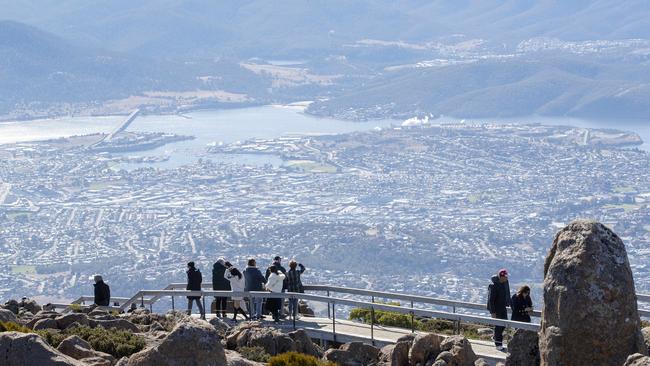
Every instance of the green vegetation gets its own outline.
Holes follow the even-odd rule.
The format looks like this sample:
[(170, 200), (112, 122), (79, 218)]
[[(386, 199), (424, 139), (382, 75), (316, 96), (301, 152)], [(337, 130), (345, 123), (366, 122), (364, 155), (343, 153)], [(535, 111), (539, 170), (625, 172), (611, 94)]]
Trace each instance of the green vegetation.
[(336, 167), (328, 164), (322, 164), (314, 161), (306, 160), (290, 160), (286, 162), (287, 166), (300, 169), (306, 171), (316, 173), (336, 173), (337, 170)]
[(244, 358), (252, 361), (261, 362), (268, 362), (271, 357), (268, 353), (266, 353), (264, 347), (242, 347), (237, 350)]
[(312, 356), (307, 355), (295, 352), (288, 352), (270, 358), (268, 362), (268, 366), (335, 366), (335, 364), (330, 362), (320, 360)]
[(83, 311), (83, 307), (79, 304), (71, 304), (68, 306), (71, 311), (75, 313), (79, 313)]
[(42, 337), (52, 346), (56, 347), (66, 338), (73, 335), (76, 335), (90, 343), (93, 348), (98, 351), (108, 353), (119, 359), (125, 356), (127, 357), (143, 349), (146, 344), (143, 338), (128, 331), (115, 329), (106, 329), (101, 327), (91, 328), (84, 326), (58, 331), (48, 329), (36, 332)]
[[(442, 334), (454, 334), (456, 328), (453, 321), (428, 318), (412, 318), (411, 315), (388, 311), (379, 310), (375, 310), (374, 315), (374, 323), (380, 325), (411, 329), (412, 327), (416, 330), (433, 333)], [(349, 317), (350, 320), (359, 321), (365, 323), (371, 323), (371, 310), (363, 308), (356, 308), (351, 310)], [(484, 326), (473, 324), (460, 324), (460, 333), (468, 338), (477, 339), (481, 338), (477, 330)], [(389, 305), (394, 305), (399, 306), (399, 303), (386, 303)]]
[(14, 331), (17, 332), (26, 333), (30, 333), (33, 331), (32, 330), (22, 325), (12, 322), (0, 322), (0, 332)]
[(16, 266), (11, 266), (11, 270), (13, 274), (36, 274), (36, 268), (35, 266), (25, 265), (14, 265)]

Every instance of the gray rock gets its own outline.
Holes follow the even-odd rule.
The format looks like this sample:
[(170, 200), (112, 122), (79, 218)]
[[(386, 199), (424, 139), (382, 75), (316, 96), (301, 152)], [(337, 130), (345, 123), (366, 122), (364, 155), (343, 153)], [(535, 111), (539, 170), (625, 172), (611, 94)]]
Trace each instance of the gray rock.
[(622, 366), (650, 366), (650, 357), (637, 353), (637, 354), (630, 355), (626, 360), (625, 364)]
[(181, 322), (156, 346), (146, 349), (131, 356), (128, 362), (127, 366), (180, 366), (191, 365), (214, 366), (226, 366), (226, 359), (223, 347), (221, 344), (219, 335), (213, 327), (205, 321), (196, 320), (188, 318), (186, 322)]
[(14, 314), (11, 310), (5, 309), (0, 309), (0, 321), (5, 322), (11, 322), (18, 323), (18, 320), (15, 313)]
[(87, 357), (89, 358), (85, 358), (78, 360), (87, 366), (112, 366), (113, 364), (112, 362), (104, 358), (100, 357)]
[(58, 324), (56, 320), (49, 318), (42, 318), (44, 319), (37, 320), (34, 324), (32, 328), (33, 330), (54, 329), (58, 329)]
[(425, 365), (426, 361), (430, 359), (435, 359), (441, 351), (440, 345), (444, 339), (444, 337), (439, 335), (430, 333), (431, 334), (418, 334), (413, 340), (409, 353), (409, 358), (411, 365), (416, 365), (418, 364)]
[(297, 352), (313, 356), (317, 358), (322, 358), (323, 352), (320, 347), (313, 343), (311, 339), (305, 331), (301, 329), (295, 331), (288, 334), (291, 338), (295, 344), (295, 348)]
[(644, 343), (647, 349), (648, 354), (650, 354), (650, 327), (646, 327), (642, 329), (642, 334), (644, 339)]
[[(94, 350), (88, 342), (75, 335), (73, 335), (63, 340), (56, 349), (66, 355), (78, 360), (93, 358), (91, 359), (99, 358), (104, 359), (109, 366), (116, 361), (112, 355)], [(93, 363), (98, 363), (98, 360), (93, 360)], [(89, 361), (84, 361), (85, 363), (89, 363)]]
[(89, 322), (88, 316), (86, 314), (76, 313), (71, 313), (60, 316), (56, 318), (57, 324), (59, 329), (64, 329), (68, 328), (71, 324), (76, 323), (87, 326)]
[(323, 359), (334, 362), (340, 365), (346, 366), (369, 365), (377, 363), (379, 355), (379, 349), (370, 345), (365, 344), (361, 342), (353, 342), (344, 344), (338, 349), (331, 349), (326, 351), (323, 356)]
[(574, 221), (557, 233), (544, 267), (544, 303), (539, 345), (542, 365), (573, 365), (577, 366), (606, 365), (622, 365), (630, 354), (646, 352), (641, 331), (633, 279), (624, 244), (618, 236), (602, 224), (590, 221)]
[(390, 345), (385, 346), (380, 350), (379, 361), (376, 365), (383, 366), (409, 366), (409, 342), (398, 342), (398, 343)]
[(452, 353), (452, 360), (446, 362), (451, 366), (473, 366), (473, 365), (477, 358), (473, 350), (469, 341), (465, 337), (458, 335), (446, 338), (440, 345), (441, 350), (444, 352), (446, 351)]
[(252, 361), (245, 358), (241, 356), (241, 354), (231, 350), (226, 350), (225, 353), (228, 366), (262, 366), (266, 365), (265, 363)]
[(19, 310), (19, 305), (18, 301), (14, 300), (15, 299), (11, 299), (4, 303), (4, 305), (3, 308), (9, 310), (15, 314), (16, 315), (18, 314)]
[(218, 317), (217, 317), (210, 319), (210, 321), (209, 322), (222, 337), (225, 337), (226, 333), (231, 329), (231, 326)]
[(35, 314), (42, 310), (42, 307), (34, 300), (25, 300), (27, 301), (22, 301), (19, 303), (19, 307), (24, 309), (29, 312), (33, 314)]
[(474, 366), (490, 366), (490, 365), (486, 360), (482, 358), (479, 358), (475, 361)]
[(128, 357), (122, 357), (121, 359), (116, 362), (114, 366), (127, 366), (128, 364)]
[(539, 338), (537, 332), (517, 329), (508, 345), (508, 354), (505, 362), (506, 366), (536, 366), (540, 365), (539, 342)]
[(125, 319), (119, 318), (118, 319), (108, 320), (97, 320), (91, 319), (88, 324), (92, 327), (98, 327), (96, 326), (102, 327), (106, 329), (113, 329), (124, 330), (129, 331), (135, 333), (139, 333), (140, 329), (134, 324)]
[(2, 355), (2, 366), (84, 366), (81, 362), (62, 354), (51, 347), (36, 334), (12, 332), (4, 332), (0, 334), (0, 355)]

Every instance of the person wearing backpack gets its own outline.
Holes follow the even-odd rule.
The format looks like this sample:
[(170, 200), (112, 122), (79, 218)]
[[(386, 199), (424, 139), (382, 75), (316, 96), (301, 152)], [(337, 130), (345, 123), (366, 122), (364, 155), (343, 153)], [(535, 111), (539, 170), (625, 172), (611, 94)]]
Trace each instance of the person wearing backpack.
[[(508, 316), (507, 309), (510, 305), (511, 299), (508, 278), (508, 273), (506, 269), (500, 269), (497, 274), (491, 278), (491, 283), (488, 288), (488, 297), (487, 308), (490, 313), (492, 318), (508, 320)], [(503, 332), (506, 328), (503, 326), (495, 326), (493, 339), (498, 350), (503, 351)]]

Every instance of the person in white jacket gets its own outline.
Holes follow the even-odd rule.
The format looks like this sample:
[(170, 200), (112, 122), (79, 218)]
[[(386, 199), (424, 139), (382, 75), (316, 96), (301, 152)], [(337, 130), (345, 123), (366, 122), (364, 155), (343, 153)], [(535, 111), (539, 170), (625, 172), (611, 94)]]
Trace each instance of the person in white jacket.
[[(266, 289), (271, 292), (276, 293), (280, 293), (282, 292), (285, 275), (280, 272), (276, 266), (272, 266), (269, 268), (270, 272), (266, 285)], [(282, 301), (284, 299), (278, 298), (269, 298), (267, 301), (267, 305), (273, 316), (274, 322), (279, 322), (281, 313)]]
[[(230, 266), (224, 273), (224, 277), (230, 282), (231, 290), (234, 292), (243, 292), (245, 288), (245, 281), (244, 277), (240, 271), (234, 266)], [(247, 315), (246, 304), (242, 297), (233, 297), (233, 321), (237, 322), (237, 314), (240, 313), (244, 316), (246, 320), (249, 320), (249, 316)]]

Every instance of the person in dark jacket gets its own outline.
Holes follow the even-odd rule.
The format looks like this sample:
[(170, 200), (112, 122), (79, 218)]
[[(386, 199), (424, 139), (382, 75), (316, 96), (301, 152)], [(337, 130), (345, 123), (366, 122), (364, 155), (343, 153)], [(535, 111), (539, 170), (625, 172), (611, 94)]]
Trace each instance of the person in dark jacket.
[[(218, 291), (231, 291), (230, 283), (225, 277), (225, 272), (228, 266), (225, 264), (227, 263), (224, 258), (219, 258), (213, 266), (212, 273), (212, 278), (213, 290)], [(228, 297), (215, 297), (216, 309), (215, 311), (218, 318), (220, 316), (226, 319), (226, 312)]]
[[(508, 320), (507, 308), (510, 304), (511, 299), (508, 278), (508, 273), (506, 269), (500, 269), (497, 274), (491, 278), (492, 283), (489, 286), (488, 302), (487, 306), (492, 318), (503, 319)], [(494, 341), (498, 350), (504, 350), (503, 345), (503, 332), (506, 328), (502, 326), (495, 326), (494, 333)]]
[(286, 270), (281, 264), (281, 257), (279, 256), (275, 256), (272, 263), (267, 269), (265, 275), (265, 279), (268, 280), (268, 278), (271, 273), (271, 268), (275, 268), (279, 271), (278, 272), (283, 274), (286, 276), (287, 271)]
[(530, 286), (523, 286), (518, 289), (517, 293), (512, 296), (511, 301), (511, 307), (512, 311), (511, 320), (515, 321), (526, 322), (531, 322), (530, 314), (533, 309), (532, 301), (530, 297)]
[[(265, 289), (266, 278), (256, 266), (256, 260), (252, 258), (248, 259), (248, 265), (244, 271), (245, 285), (245, 291), (264, 291)], [(250, 308), (251, 310), (251, 319), (262, 319), (262, 312), (263, 298), (257, 298), (253, 297), (251, 300), (252, 304)]]
[(94, 286), (94, 304), (101, 306), (109, 306), (110, 302), (110, 288), (103, 280), (102, 275), (95, 275), (94, 278), (95, 283)]
[[(187, 265), (188, 269), (186, 272), (187, 276), (187, 283), (186, 290), (195, 291), (201, 291), (202, 280), (202, 276), (200, 271), (195, 268), (195, 263), (190, 261)], [(201, 315), (201, 319), (205, 319), (205, 311), (201, 302), (201, 296), (188, 296), (188, 307), (187, 314), (191, 315), (192, 306), (194, 301), (196, 301), (198, 307)]]
[[(291, 260), (289, 263), (290, 268), (286, 275), (286, 288), (288, 292), (304, 293), (304, 289), (301, 280), (301, 274), (305, 272), (305, 267), (301, 264), (296, 262), (295, 260)], [(289, 313), (292, 317), (296, 318), (298, 311), (298, 299), (289, 299)]]

